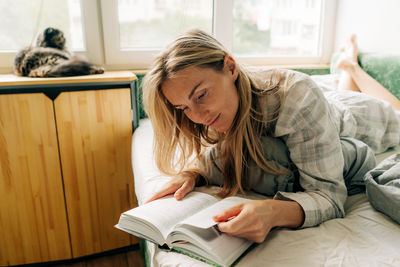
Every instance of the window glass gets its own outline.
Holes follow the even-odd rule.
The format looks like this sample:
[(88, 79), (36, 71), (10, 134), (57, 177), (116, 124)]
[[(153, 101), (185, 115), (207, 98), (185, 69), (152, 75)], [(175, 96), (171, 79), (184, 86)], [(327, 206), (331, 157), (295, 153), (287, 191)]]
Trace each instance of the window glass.
[(53, 0), (49, 1), (43, 0), (2, 0), (0, 3), (0, 9), (3, 15), (0, 18), (0, 51), (17, 51), (26, 46), (35, 45), (37, 36), (41, 32), (47, 27), (52, 27), (57, 28), (63, 31), (67, 41), (67, 45), (70, 50), (77, 51), (85, 50), (85, 45), (83, 35), (81, 4), (80, 0)]
[(322, 0), (233, 0), (233, 53), (241, 55), (285, 56), (318, 56), (320, 45), (321, 8)]
[(118, 13), (120, 40), (120, 49), (127, 49), (154, 48), (159, 48), (163, 47), (171, 41), (179, 33), (191, 28), (198, 28), (211, 33), (212, 31), (213, 5), (213, 0), (118, 0)]

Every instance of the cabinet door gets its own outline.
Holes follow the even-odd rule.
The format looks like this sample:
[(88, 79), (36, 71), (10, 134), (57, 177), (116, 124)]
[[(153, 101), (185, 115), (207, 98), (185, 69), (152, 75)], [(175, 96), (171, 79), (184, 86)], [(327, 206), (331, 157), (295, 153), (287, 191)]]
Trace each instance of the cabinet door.
[(66, 199), (72, 245), (73, 257), (77, 257), (130, 245), (138, 240), (113, 227), (117, 223), (121, 213), (135, 206), (136, 202), (133, 187), (133, 176), (130, 157), (132, 128), (132, 118), (129, 89), (112, 89), (108, 90), (100, 90), (73, 92), (62, 92), (55, 101), (55, 109), (59, 140)]
[(12, 265), (65, 259), (71, 257), (71, 252), (62, 182), (54, 116), (53, 103), (49, 98), (42, 94), (17, 94), (13, 95), (0, 95), (0, 265)]

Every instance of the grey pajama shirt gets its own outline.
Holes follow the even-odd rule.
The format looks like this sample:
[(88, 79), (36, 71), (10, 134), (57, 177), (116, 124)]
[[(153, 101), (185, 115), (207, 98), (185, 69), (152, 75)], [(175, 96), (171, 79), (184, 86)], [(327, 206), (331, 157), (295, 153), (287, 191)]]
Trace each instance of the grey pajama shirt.
[[(393, 109), (389, 103), (368, 96), (364, 94), (348, 91), (332, 91), (324, 90), (320, 87), (307, 75), (289, 70), (286, 74), (288, 79), (282, 105), (272, 135), (262, 137), (265, 158), (270, 161), (274, 169), (280, 170), (290, 168), (292, 172), (280, 175), (274, 175), (264, 172), (252, 161), (248, 162), (249, 170), (250, 189), (262, 194), (272, 196), (276, 199), (296, 201), (301, 205), (305, 213), (305, 220), (302, 227), (309, 227), (317, 225), (327, 220), (344, 216), (344, 204), (348, 195), (360, 192), (363, 188), (363, 176), (376, 165), (374, 154), (382, 152), (400, 143), (400, 114)], [(205, 154), (199, 165), (206, 169), (206, 173), (212, 184), (222, 184), (221, 165), (217, 157), (218, 151), (214, 148), (210, 148)], [(296, 183), (300, 184), (302, 191), (296, 191)]]

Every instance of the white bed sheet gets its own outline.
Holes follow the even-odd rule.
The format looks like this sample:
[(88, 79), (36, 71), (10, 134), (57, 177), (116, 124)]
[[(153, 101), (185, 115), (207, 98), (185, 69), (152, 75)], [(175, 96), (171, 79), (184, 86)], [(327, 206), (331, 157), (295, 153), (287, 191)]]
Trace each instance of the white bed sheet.
[[(360, 194), (349, 197), (345, 205), (346, 214), (345, 218), (330, 220), (318, 226), (299, 230), (281, 229), (274, 229), (268, 236), (265, 242), (257, 246), (242, 258), (236, 266), (240, 267), (245, 266), (341, 266), (345, 267), (364, 266), (400, 266), (400, 226), (385, 215), (375, 210), (370, 204), (365, 194)], [(139, 205), (141, 204), (162, 186), (169, 178), (161, 174), (155, 166), (153, 159), (152, 145), (153, 135), (150, 121), (145, 119), (140, 121), (140, 127), (135, 130), (132, 141), (132, 160), (135, 183), (135, 189)], [(151, 266), (209, 266), (209, 265), (179, 253), (162, 250), (152, 243), (146, 242)], [(395, 149), (376, 156), (378, 162), (400, 149)], [(212, 193), (215, 188), (201, 190)], [(335, 80), (329, 79), (328, 86)], [(320, 77), (316, 77), (317, 82)]]

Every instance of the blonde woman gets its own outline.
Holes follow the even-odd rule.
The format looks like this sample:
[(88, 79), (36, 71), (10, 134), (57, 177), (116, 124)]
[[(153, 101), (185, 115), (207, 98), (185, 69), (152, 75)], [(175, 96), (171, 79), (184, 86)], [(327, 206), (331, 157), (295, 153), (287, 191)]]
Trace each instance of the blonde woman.
[(376, 153), (398, 144), (400, 128), (399, 119), (390, 104), (364, 95), (354, 103), (348, 100), (356, 93), (348, 91), (340, 95), (333, 92), (324, 93), (307, 75), (291, 71), (279, 70), (257, 71), (247, 69), (238, 63), (220, 43), (210, 35), (199, 30), (192, 30), (181, 35), (156, 58), (144, 81), (143, 87), (145, 108), (153, 126), (155, 161), (161, 171), (173, 177), (167, 184), (148, 201), (172, 194), (179, 200), (204, 181), (221, 186), (220, 196), (224, 197), (249, 190), (272, 196), (273, 199), (250, 201), (233, 207), (213, 217), (221, 231), (257, 242), (262, 242), (274, 226), (295, 228), (315, 226), (326, 220), (344, 216), (344, 204), (349, 190), (357, 190), (362, 184), (362, 176), (376, 164), (372, 150), (362, 141), (367, 143)]

